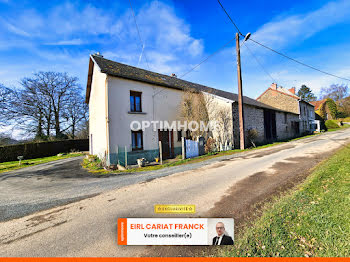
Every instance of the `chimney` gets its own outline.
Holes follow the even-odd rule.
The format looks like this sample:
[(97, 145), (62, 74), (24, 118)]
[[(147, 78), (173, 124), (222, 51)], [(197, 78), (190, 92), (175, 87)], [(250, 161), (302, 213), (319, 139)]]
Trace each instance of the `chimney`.
[(296, 90), (296, 88), (294, 87), (291, 88), (287, 90), (289, 91), (294, 94), (295, 94)]
[(176, 77), (178, 76), (174, 73), (172, 73), (171, 75), (172, 77)]
[(277, 90), (277, 84), (276, 83), (272, 83), (270, 87), (271, 89), (276, 90)]

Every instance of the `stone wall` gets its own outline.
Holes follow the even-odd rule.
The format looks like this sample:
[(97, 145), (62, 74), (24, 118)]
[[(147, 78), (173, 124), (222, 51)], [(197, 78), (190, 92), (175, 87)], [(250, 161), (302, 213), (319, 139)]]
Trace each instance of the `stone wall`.
[[(258, 136), (255, 141), (255, 142), (259, 144), (263, 144), (265, 142), (264, 123), (264, 114), (263, 109), (248, 105), (244, 105), (244, 115), (245, 137), (246, 142), (247, 140), (247, 145), (249, 148), (250, 144), (247, 139), (248, 139), (248, 132), (250, 129), (254, 129), (258, 132)], [(238, 103), (236, 102), (232, 104), (232, 109), (234, 125), (234, 142), (235, 148), (239, 148), (240, 142), (240, 138), (238, 108)]]
[(269, 89), (264, 93), (257, 99), (258, 101), (279, 109), (297, 114), (299, 114), (299, 104), (298, 99), (295, 98), (291, 96), (272, 89)]
[(316, 130), (315, 129), (313, 123), (315, 119), (314, 106), (313, 106), (308, 103), (304, 101), (300, 101), (299, 105), (300, 107), (300, 118), (299, 116), (300, 122), (300, 130), (301, 134), (310, 133), (311, 133)]
[(296, 134), (295, 131), (292, 126), (292, 122), (298, 122), (300, 117), (296, 114), (289, 113), (285, 112), (276, 112), (276, 126), (277, 140), (284, 140), (292, 138), (299, 136), (299, 134)]
[[(252, 146), (248, 140), (248, 132), (250, 129), (254, 129), (258, 132), (258, 136), (255, 141), (256, 144), (262, 144), (267, 143), (265, 138), (264, 115), (264, 109), (248, 105), (244, 105), (244, 119), (245, 131), (246, 147)], [(276, 111), (276, 128), (277, 140), (284, 140), (288, 139), (293, 138), (299, 135), (295, 133), (295, 131), (292, 127), (292, 122), (299, 122), (299, 115), (291, 113), (286, 112), (282, 112)], [(234, 124), (234, 142), (235, 148), (239, 148), (240, 143), (239, 128), (238, 105), (237, 103), (233, 103), (232, 108)]]

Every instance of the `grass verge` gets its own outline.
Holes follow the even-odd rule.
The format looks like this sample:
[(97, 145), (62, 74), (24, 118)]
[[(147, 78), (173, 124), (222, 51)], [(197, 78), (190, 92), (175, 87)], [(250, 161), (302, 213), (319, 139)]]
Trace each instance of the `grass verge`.
[(350, 126), (349, 124), (344, 124), (343, 126), (339, 126), (335, 128), (330, 128), (326, 131), (328, 132), (331, 132), (347, 128), (349, 128)]
[(249, 227), (242, 234), (235, 237), (235, 245), (231, 247), (225, 247), (217, 251), (218, 256), (236, 256), (240, 257), (253, 256), (272, 257), (276, 256), (287, 257), (343, 257), (350, 256), (350, 151), (350, 147), (344, 147), (329, 159), (319, 164), (305, 182), (292, 192), (267, 205), (264, 209), (262, 216)]
[(211, 153), (197, 157), (189, 159), (184, 159), (186, 160), (179, 159), (175, 161), (173, 160), (167, 160), (163, 161), (163, 165), (158, 165), (148, 166), (140, 168), (130, 168), (126, 170), (106, 170), (102, 167), (101, 162), (96, 156), (94, 161), (89, 161), (89, 159), (84, 159), (82, 163), (82, 167), (88, 169), (92, 173), (99, 175), (121, 174), (130, 173), (150, 171), (158, 170), (163, 168), (200, 162), (210, 159), (226, 155), (231, 155), (242, 152), (266, 148), (282, 144), (284, 143), (298, 140), (311, 137), (320, 134), (313, 134), (288, 140), (284, 141), (276, 142), (269, 144), (258, 146), (255, 148), (251, 148), (243, 150), (238, 149), (226, 151)]
[(36, 165), (53, 161), (73, 157), (85, 155), (82, 153), (70, 153), (68, 154), (64, 154), (61, 156), (53, 156), (40, 158), (24, 160), (21, 161), (21, 165), (19, 165), (19, 161), (15, 161), (5, 162), (0, 163), (0, 173), (6, 172), (30, 166)]

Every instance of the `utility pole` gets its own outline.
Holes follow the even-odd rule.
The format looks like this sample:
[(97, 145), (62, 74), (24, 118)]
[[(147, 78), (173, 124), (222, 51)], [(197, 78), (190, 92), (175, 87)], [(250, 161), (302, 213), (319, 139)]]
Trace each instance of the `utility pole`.
[[(236, 44), (237, 62), (238, 90), (238, 106), (239, 118), (240, 138), (240, 148), (241, 150), (245, 149), (245, 144), (244, 125), (244, 121), (243, 102), (242, 81), (241, 70), (240, 51), (239, 34), (240, 33), (236, 33)], [(242, 40), (245, 41), (245, 40), (246, 39)]]

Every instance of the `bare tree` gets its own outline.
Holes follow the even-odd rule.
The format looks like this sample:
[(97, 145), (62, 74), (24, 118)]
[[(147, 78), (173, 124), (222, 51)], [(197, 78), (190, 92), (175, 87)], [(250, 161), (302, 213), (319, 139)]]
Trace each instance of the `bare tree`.
[(223, 145), (227, 142), (233, 141), (232, 136), (233, 132), (232, 131), (232, 115), (231, 108), (220, 105), (216, 105), (214, 113), (213, 111), (213, 118), (215, 119), (216, 125), (215, 131), (217, 139), (216, 139), (218, 143)]
[(321, 88), (320, 94), (320, 98), (322, 99), (329, 98), (333, 99), (335, 101), (339, 101), (347, 96), (348, 92), (348, 86), (343, 84), (341, 85), (337, 84), (333, 84), (329, 87), (325, 87)]
[(88, 120), (88, 107), (86, 103), (84, 103), (84, 99), (82, 95), (78, 92), (71, 92), (69, 98), (68, 102), (64, 111), (63, 115), (66, 121), (67, 128), (65, 129), (69, 130), (69, 135), (73, 140), (75, 137), (77, 132), (78, 132), (85, 128), (86, 123)]
[(21, 79), (21, 88), (11, 90), (1, 87), (0, 91), (3, 95), (0, 101), (0, 109), (6, 108), (0, 112), (7, 112), (2, 113), (6, 122), (34, 134), (37, 139), (48, 139), (54, 134), (56, 138), (62, 139), (69, 137), (63, 132), (69, 130), (72, 137), (75, 137), (76, 130), (83, 120), (87, 118), (87, 107), (83, 104), (83, 100), (77, 78), (68, 76), (66, 73), (48, 72), (40, 72), (31, 77)]
[(46, 98), (50, 102), (53, 116), (55, 134), (57, 138), (64, 138), (64, 135), (61, 131), (61, 122), (64, 112), (63, 112), (67, 107), (66, 105), (70, 103), (72, 95), (73, 97), (79, 88), (78, 83), (78, 79), (75, 77), (70, 77), (67, 73), (51, 72), (40, 72), (34, 75), (36, 76), (30, 81), (38, 82), (39, 87), (40, 91)]
[(207, 132), (199, 131), (191, 132), (191, 135), (196, 136), (204, 136), (207, 140), (209, 136), (215, 136), (215, 141), (219, 144), (225, 145), (228, 142), (233, 142), (232, 108), (230, 104), (224, 103), (226, 102), (220, 103), (210, 92), (202, 93), (194, 92), (188, 89), (184, 94), (180, 109), (181, 113), (181, 117), (188, 122), (193, 121), (201, 121), (206, 125), (211, 121), (216, 124), (213, 131)]
[(11, 107), (12, 102), (13, 92), (10, 88), (5, 87), (4, 85), (0, 84), (0, 119), (1, 117), (0, 127), (3, 126), (7, 125), (8, 123), (9, 117), (8, 119), (8, 114)]
[[(207, 107), (207, 99), (203, 93), (194, 91), (189, 89), (185, 90), (180, 108), (180, 116), (183, 120), (189, 122), (194, 121), (198, 123), (199, 126), (201, 121), (203, 124), (207, 125), (209, 121), (209, 117)], [(192, 136), (206, 136), (206, 132), (199, 129), (195, 131), (190, 131)]]

